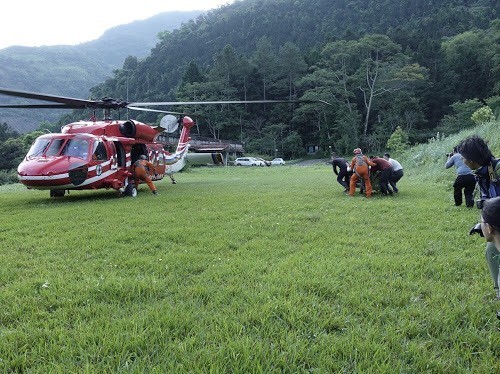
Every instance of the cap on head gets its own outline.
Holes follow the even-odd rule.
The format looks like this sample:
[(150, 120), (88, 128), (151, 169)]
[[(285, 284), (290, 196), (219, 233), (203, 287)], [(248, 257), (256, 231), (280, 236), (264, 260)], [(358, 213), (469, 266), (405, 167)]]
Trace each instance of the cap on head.
[(142, 160), (146, 160), (147, 158), (147, 156), (145, 155), (141, 155), (140, 158)]
[(361, 154), (362, 152), (360, 148), (355, 148), (357, 149), (354, 149), (353, 153), (356, 154)]

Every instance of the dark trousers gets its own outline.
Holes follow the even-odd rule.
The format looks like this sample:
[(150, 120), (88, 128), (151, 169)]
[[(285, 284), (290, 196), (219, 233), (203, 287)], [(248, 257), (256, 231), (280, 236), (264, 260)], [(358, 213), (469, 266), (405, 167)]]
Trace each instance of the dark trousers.
[(402, 178), (404, 174), (403, 169), (399, 169), (401, 170), (393, 171), (392, 176), (389, 182), (390, 186), (392, 187), (393, 191), (397, 193), (398, 191), (398, 187), (397, 189), (396, 183)]
[(350, 173), (346, 170), (344, 171), (340, 170), (338, 175), (337, 178), (337, 182), (343, 186), (345, 190), (348, 190), (349, 188), (350, 177), (351, 173)]
[(454, 191), (454, 197), (455, 205), (458, 206), (462, 205), (462, 190), (464, 190), (465, 200), (467, 207), (473, 207), (474, 205), (473, 193), (475, 188), (476, 181), (474, 175), (471, 174), (467, 175), (458, 175), (453, 185)]
[(392, 167), (382, 170), (380, 173), (380, 178), (379, 182), (380, 190), (383, 195), (387, 195), (389, 193), (393, 194), (392, 193), (392, 189), (391, 191), (388, 187), (390, 181), (393, 173), (393, 171)]

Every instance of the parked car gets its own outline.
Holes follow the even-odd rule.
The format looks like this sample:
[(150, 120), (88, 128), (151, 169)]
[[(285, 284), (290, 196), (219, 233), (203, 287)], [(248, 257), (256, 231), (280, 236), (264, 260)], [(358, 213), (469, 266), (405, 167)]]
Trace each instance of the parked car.
[(265, 164), (264, 162), (252, 157), (239, 157), (241, 158), (237, 158), (234, 162), (234, 165), (239, 166), (265, 166)]
[(255, 159), (260, 161), (264, 163), (266, 166), (270, 166), (271, 165), (271, 161), (266, 160), (258, 157), (255, 157)]
[(271, 161), (271, 165), (285, 165), (285, 161), (281, 158), (275, 158)]

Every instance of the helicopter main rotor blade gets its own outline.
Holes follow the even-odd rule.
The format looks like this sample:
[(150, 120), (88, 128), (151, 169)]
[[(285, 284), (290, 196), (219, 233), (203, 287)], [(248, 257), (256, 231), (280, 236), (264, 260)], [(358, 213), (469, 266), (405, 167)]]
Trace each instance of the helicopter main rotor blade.
[[(16, 97), (45, 101), (62, 104), (62, 105), (57, 108), (72, 109), (84, 109), (89, 108), (93, 109), (97, 108), (104, 109), (113, 109), (126, 108), (129, 103), (123, 100), (108, 98), (104, 98), (100, 100), (89, 100), (65, 97), (19, 90), (13, 90), (0, 87), (0, 94)], [(25, 108), (37, 108), (36, 106), (26, 106)], [(11, 108), (22, 108), (17, 106), (11, 106)], [(55, 106), (51, 107), (47, 106), (47, 108), (56, 108)], [(31, 104), (34, 105), (44, 105), (42, 104)], [(40, 106), (38, 108), (44, 108), (46, 107)]]
[(332, 105), (324, 100), (306, 100), (302, 99), (284, 100), (234, 100), (212, 101), (180, 101), (150, 102), (138, 102), (130, 103), (124, 100), (109, 98), (103, 98), (100, 100), (87, 100), (26, 91), (9, 89), (0, 87), (0, 95), (4, 95), (16, 97), (50, 102), (55, 104), (0, 104), (0, 108), (5, 108), (66, 109), (94, 109), (98, 108), (108, 110), (124, 108), (128, 108), (132, 110), (156, 112), (183, 115), (183, 113), (152, 109), (143, 107), (156, 106), (184, 106), (205, 105), (238, 104), (263, 104), (286, 103), (320, 103)]
[(185, 115), (185, 113), (169, 111), (161, 110), (146, 108), (142, 108), (130, 106), (127, 106), (127, 108), (132, 110), (141, 111), (155, 112), (168, 114), (181, 115)]
[(66, 105), (65, 108), (76, 109), (82, 108), (91, 107), (94, 101), (72, 98), (39, 93), (32, 92), (19, 90), (15, 90), (3, 88), (0, 87), (0, 94), (11, 96), (24, 98), (51, 102), (58, 103)]
[(228, 101), (191, 101), (181, 102), (177, 101), (163, 102), (138, 102), (130, 103), (129, 105), (137, 107), (146, 106), (178, 106), (187, 105), (185, 106), (194, 105), (206, 105), (229, 104), (255, 104), (278, 103), (296, 103), (301, 101), (299, 100), (230, 100)]
[(67, 106), (69, 105), (61, 104), (0, 104), (0, 108), (15, 108), (20, 109), (18, 108), (37, 109), (66, 109), (71, 108)]

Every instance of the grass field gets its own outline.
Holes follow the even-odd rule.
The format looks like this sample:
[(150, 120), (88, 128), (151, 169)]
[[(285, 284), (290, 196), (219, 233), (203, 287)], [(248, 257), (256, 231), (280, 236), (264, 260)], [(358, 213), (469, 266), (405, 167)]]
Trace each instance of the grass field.
[(272, 373), (334, 372), (357, 373), (499, 373), (500, 334), (494, 314), (500, 305), (494, 302), (492, 286), (484, 257), (484, 239), (467, 234), (480, 215), (478, 210), (454, 206), (451, 185), (455, 173), (443, 171), (442, 181), (433, 182), (407, 170), (397, 196), (365, 198), (359, 195), (349, 199), (335, 180), (330, 167), (322, 164), (308, 167), (292, 166), (265, 168), (199, 168), (177, 175), (177, 186), (164, 181), (157, 184), (161, 196), (152, 196), (143, 184), (137, 198), (117, 198), (114, 191), (76, 191), (61, 199), (49, 199), (47, 191), (29, 191), (18, 185), (0, 187), (2, 223), (0, 227), (0, 372), (67, 373), (73, 372)]

